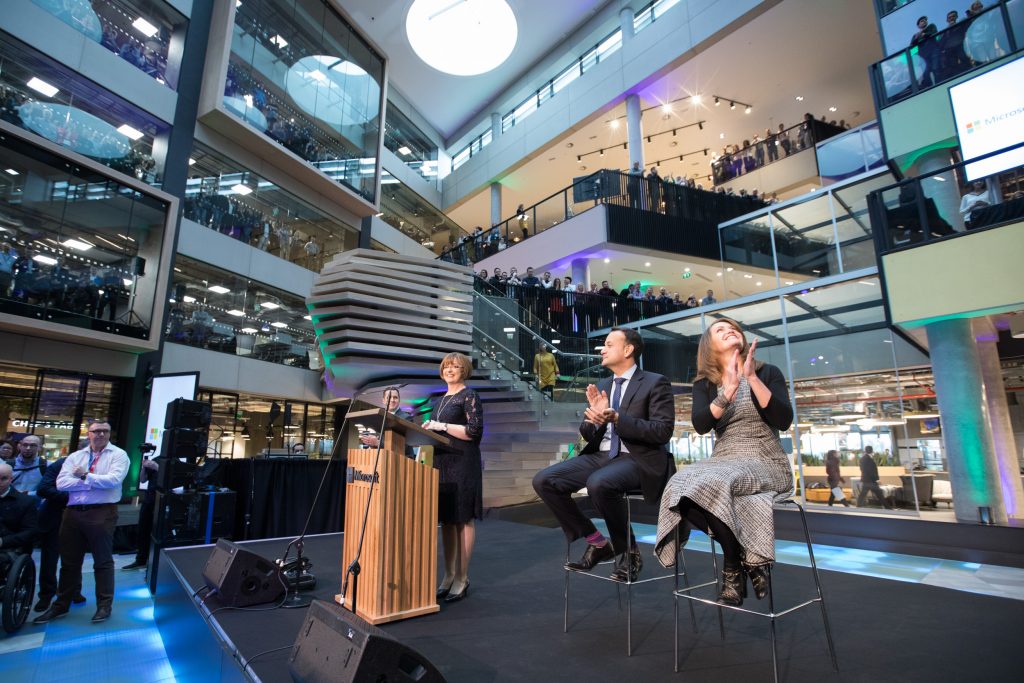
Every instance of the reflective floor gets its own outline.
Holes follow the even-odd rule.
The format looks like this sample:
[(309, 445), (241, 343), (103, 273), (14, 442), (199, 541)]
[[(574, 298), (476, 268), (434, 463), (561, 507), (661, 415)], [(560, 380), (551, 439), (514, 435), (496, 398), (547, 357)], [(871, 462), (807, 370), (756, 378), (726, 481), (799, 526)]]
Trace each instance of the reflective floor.
[[(26, 625), (16, 636), (0, 637), (0, 666), (4, 681), (37, 681), (127, 683), (155, 683), (175, 680), (158, 631), (153, 621), (153, 601), (145, 585), (143, 572), (117, 572), (117, 590), (112, 618), (103, 624), (93, 625), (90, 620), (95, 608), (93, 579), (88, 560), (85, 567), (83, 593), (89, 599), (85, 605), (74, 607), (69, 615), (44, 626)], [(920, 583), (952, 589), (1024, 601), (1024, 569), (836, 547), (815, 544), (815, 557), (821, 569), (871, 576), (888, 580)], [(809, 565), (805, 545), (780, 540), (777, 544), (777, 561), (784, 563), (805, 566)], [(708, 537), (695, 531), (686, 549), (701, 552), (708, 552)], [(641, 543), (654, 544), (655, 526), (638, 524), (635, 528)], [(118, 568), (130, 562), (134, 556), (127, 555), (116, 558)], [(480, 527), (479, 540), (486, 543), (486, 524)]]

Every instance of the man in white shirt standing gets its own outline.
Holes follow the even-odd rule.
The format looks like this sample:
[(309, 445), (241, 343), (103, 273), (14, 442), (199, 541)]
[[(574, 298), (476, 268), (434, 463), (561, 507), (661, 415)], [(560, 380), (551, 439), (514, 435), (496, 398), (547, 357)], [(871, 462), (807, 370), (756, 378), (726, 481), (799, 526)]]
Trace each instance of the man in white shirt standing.
[(85, 552), (93, 554), (97, 609), (92, 621), (97, 624), (110, 618), (114, 591), (113, 536), (117, 520), (117, 503), (121, 497), (121, 487), (129, 467), (129, 458), (125, 451), (110, 443), (110, 424), (104, 420), (93, 420), (88, 425), (88, 446), (68, 456), (57, 478), (57, 490), (69, 492), (69, 501), (63, 517), (59, 539), (61, 564), (57, 598), (48, 610), (34, 620), (35, 624), (47, 623), (66, 614), (74, 597), (80, 593), (82, 584), (82, 567)]

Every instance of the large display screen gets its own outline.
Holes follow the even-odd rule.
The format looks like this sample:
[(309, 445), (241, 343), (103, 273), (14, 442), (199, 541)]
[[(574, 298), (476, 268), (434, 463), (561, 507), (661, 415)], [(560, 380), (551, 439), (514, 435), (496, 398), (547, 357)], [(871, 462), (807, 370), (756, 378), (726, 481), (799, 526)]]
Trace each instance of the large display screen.
[(199, 376), (198, 372), (158, 375), (153, 378), (147, 420), (146, 443), (153, 445), (157, 449), (148, 456), (154, 458), (159, 456), (164, 426), (167, 405), (178, 398), (185, 398), (189, 400), (194, 400), (198, 386)]
[[(965, 161), (1024, 142), (1024, 70), (1024, 56), (1000, 67), (950, 88), (950, 96), (962, 154)], [(966, 180), (971, 181), (1024, 164), (1024, 147), (965, 165)]]

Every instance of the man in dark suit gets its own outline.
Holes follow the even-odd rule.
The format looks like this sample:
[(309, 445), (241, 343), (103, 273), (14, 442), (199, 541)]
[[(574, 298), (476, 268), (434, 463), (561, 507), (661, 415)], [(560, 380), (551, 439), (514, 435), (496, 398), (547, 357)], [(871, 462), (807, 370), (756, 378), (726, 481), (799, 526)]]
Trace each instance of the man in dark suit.
[[(625, 492), (640, 489), (647, 502), (655, 504), (676, 467), (665, 446), (672, 436), (674, 422), (674, 403), (669, 381), (659, 374), (643, 371), (636, 365), (643, 349), (643, 341), (637, 330), (614, 328), (606, 338), (601, 353), (603, 366), (614, 373), (614, 377), (587, 388), (588, 407), (579, 431), (587, 443), (578, 456), (539, 471), (533, 481), (534, 488), (557, 518), (570, 542), (582, 537), (587, 539), (587, 547), (580, 561), (568, 563), (566, 567), (573, 570), (589, 571), (600, 562), (617, 557), (616, 567), (611, 576), (618, 580), (635, 579), (642, 567), (642, 560), (631, 530), (627, 524)], [(592, 504), (605, 520), (611, 539), (606, 539), (583, 513), (571, 496), (583, 486), (587, 488)]]
[[(413, 416), (412, 412), (401, 408), (400, 401), (400, 395), (398, 391), (388, 390), (385, 394), (384, 398), (387, 411), (400, 419), (411, 420)], [(379, 436), (374, 432), (360, 433), (359, 440), (364, 447), (375, 448), (380, 444)], [(415, 459), (415, 453), (411, 446), (406, 446), (405, 456)]]
[[(37, 496), (43, 500), (39, 508), (38, 517), (38, 526), (40, 546), (39, 588), (38, 599), (33, 611), (43, 612), (49, 607), (57, 590), (57, 572), (59, 556), (59, 533), (64, 510), (68, 501), (68, 493), (57, 490), (56, 480), (66, 459), (66, 455), (47, 466), (37, 490)], [(85, 596), (78, 595), (73, 599), (74, 605), (86, 602)]]
[(879, 475), (877, 465), (873, 458), (873, 446), (866, 446), (863, 454), (859, 462), (861, 474), (861, 486), (857, 501), (857, 507), (864, 507), (869, 491), (877, 498), (881, 506), (888, 509), (890, 507), (879, 485)]

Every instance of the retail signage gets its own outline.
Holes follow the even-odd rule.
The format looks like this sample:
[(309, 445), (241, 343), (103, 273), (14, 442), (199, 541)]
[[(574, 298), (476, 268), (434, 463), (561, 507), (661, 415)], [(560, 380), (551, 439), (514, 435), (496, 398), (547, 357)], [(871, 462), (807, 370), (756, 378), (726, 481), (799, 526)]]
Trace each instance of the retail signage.
[(8, 431), (18, 432), (23, 431), (30, 431), (34, 429), (51, 429), (69, 431), (73, 430), (73, 423), (66, 421), (54, 421), (46, 420), (34, 421), (26, 419), (11, 419), (8, 426)]

